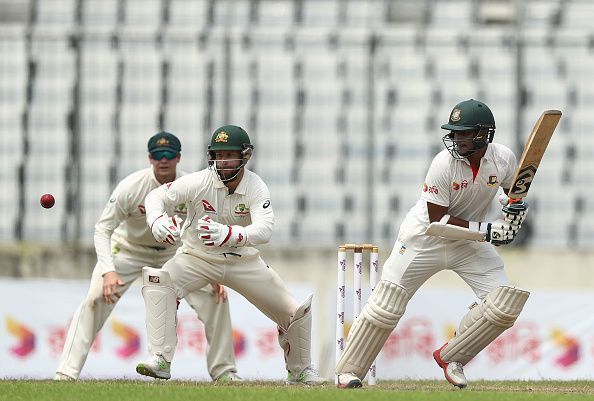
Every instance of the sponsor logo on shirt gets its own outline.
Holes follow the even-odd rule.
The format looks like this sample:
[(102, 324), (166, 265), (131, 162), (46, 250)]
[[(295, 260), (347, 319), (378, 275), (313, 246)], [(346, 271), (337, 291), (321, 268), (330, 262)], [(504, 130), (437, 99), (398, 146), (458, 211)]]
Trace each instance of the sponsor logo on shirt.
[(216, 211), (212, 205), (206, 200), (203, 199), (201, 202), (202, 202), (203, 207), (205, 211), (205, 212), (209, 212), (216, 213)]
[(234, 210), (235, 214), (240, 215), (246, 215), (250, 213), (250, 208), (248, 207), (246, 207), (246, 205), (242, 203), (243, 204), (240, 204), (236, 205)]
[(424, 182), (423, 191), (424, 192), (433, 193), (437, 195), (438, 193), (438, 189), (435, 185), (431, 186), (430, 186), (425, 183)]
[(459, 191), (457, 190), (463, 189), (468, 187), (468, 181), (466, 180), (464, 180), (460, 183), (459, 183), (455, 181), (452, 184), (452, 189), (455, 191)]
[(155, 276), (149, 275), (148, 280), (149, 282), (154, 283), (160, 283), (160, 281), (159, 276)]
[(493, 187), (497, 185), (498, 184), (498, 180), (496, 175), (492, 175), (490, 176), (489, 176), (487, 184), (488, 186)]

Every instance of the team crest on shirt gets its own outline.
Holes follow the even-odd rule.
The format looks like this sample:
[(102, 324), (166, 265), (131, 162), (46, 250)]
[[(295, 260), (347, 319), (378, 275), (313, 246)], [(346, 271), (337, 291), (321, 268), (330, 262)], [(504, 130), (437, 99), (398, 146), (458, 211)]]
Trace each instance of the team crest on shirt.
[(142, 215), (145, 215), (146, 214), (146, 210), (144, 205), (140, 204), (141, 205), (137, 205), (137, 207), (139, 211)]
[(406, 249), (407, 249), (405, 244), (403, 243), (401, 243), (401, 246), (399, 252), (400, 255), (404, 255), (406, 251)]
[(216, 212), (216, 211), (212, 205), (206, 200), (202, 199), (204, 200), (201, 201), (205, 212), (217, 213)]
[(452, 188), (454, 191), (458, 191), (460, 188), (460, 184), (458, 182), (454, 181), (452, 184)]
[(234, 211), (236, 215), (246, 215), (250, 213), (250, 208), (248, 207), (246, 207), (246, 205), (242, 203), (243, 204), (240, 204), (236, 205)]
[(489, 187), (493, 187), (497, 185), (498, 184), (498, 180), (496, 175), (492, 175), (490, 176), (489, 176), (487, 184)]

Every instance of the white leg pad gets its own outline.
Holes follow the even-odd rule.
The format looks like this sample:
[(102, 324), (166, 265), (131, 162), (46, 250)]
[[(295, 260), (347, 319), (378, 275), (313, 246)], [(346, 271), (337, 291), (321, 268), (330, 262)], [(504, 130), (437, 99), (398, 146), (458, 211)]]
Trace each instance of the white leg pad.
[(352, 326), (348, 336), (345, 349), (337, 363), (336, 374), (347, 373), (353, 373), (362, 380), (379, 353), (388, 337), (397, 324), (404, 313), (410, 296), (402, 286), (383, 280), (376, 287), (371, 297)]
[(294, 377), (298, 377), (303, 370), (311, 366), (311, 331), (312, 321), (311, 306), (313, 295), (309, 295), (296, 310), (292, 317), (289, 325), (286, 331), (278, 327), (279, 334), (278, 338), (280, 346), (284, 349), (285, 360), (287, 371), (291, 373)]
[(480, 304), (475, 304), (467, 314), (463, 317), (455, 337), (448, 342), (440, 352), (442, 360), (446, 362), (454, 361), (466, 364), (503, 332), (513, 326), (529, 296), (529, 291), (507, 286), (501, 286), (490, 292)]
[(168, 362), (172, 361), (177, 342), (176, 328), (177, 314), (177, 298), (168, 272), (163, 270), (147, 267), (143, 267), (143, 281), (142, 294), (145, 302), (146, 312), (146, 322), (148, 349), (151, 354), (160, 353)]

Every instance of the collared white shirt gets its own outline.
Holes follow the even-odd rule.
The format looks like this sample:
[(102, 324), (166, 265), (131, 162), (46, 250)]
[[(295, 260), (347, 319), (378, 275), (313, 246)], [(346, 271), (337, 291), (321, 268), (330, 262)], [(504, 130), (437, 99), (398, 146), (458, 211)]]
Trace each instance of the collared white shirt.
[(409, 212), (426, 227), (429, 223), (426, 201), (442, 206), (448, 207), (448, 214), (469, 221), (483, 221), (490, 209), (492, 200), (497, 194), (500, 186), (509, 190), (517, 165), (517, 161), (513, 152), (505, 146), (497, 143), (490, 143), (481, 161), (477, 175), (473, 178), (473, 171), (467, 159), (454, 159), (446, 149), (436, 155), (432, 162), (424, 182), (420, 200)]
[[(174, 254), (177, 247), (157, 242), (154, 238), (150, 229), (146, 224), (145, 207), (144, 201), (147, 194), (161, 185), (154, 176), (154, 172), (152, 166), (133, 173), (124, 178), (116, 187), (112, 193), (95, 227), (94, 242), (100, 268), (104, 274), (110, 271), (115, 271), (112, 257), (111, 238), (121, 246), (129, 248), (132, 252), (137, 246), (167, 248), (161, 252)], [(185, 219), (186, 215), (185, 205), (179, 203), (170, 208), (168, 213), (172, 215), (176, 214)], [(179, 171), (176, 178), (186, 174)]]
[[(254, 245), (267, 243), (270, 239), (274, 224), (274, 215), (270, 200), (270, 193), (268, 188), (261, 178), (251, 171), (244, 169), (244, 176), (233, 194), (229, 194), (228, 189), (213, 170), (207, 168), (202, 170), (189, 174), (173, 182), (162, 186), (152, 191), (146, 198), (145, 202), (147, 214), (147, 221), (152, 221), (173, 205), (184, 203), (187, 207), (187, 219), (183, 227), (181, 239), (184, 247), (199, 249), (206, 252), (225, 252), (233, 248), (233, 252), (242, 253), (242, 249), (247, 249)], [(203, 215), (208, 215), (216, 222), (227, 225), (237, 225), (246, 227), (247, 242), (244, 247), (239, 248), (226, 246), (220, 247), (206, 247), (199, 238), (196, 230), (198, 226), (197, 222)]]

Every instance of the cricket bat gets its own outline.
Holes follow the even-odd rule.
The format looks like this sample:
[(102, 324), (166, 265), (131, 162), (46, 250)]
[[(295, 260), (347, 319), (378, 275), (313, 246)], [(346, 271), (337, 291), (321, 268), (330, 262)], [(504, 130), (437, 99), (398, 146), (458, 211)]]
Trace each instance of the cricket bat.
[(529, 190), (537, 170), (547, 147), (561, 117), (562, 113), (558, 110), (548, 110), (543, 112), (532, 130), (524, 149), (510, 189), (507, 195), (513, 202), (517, 202), (526, 196)]

